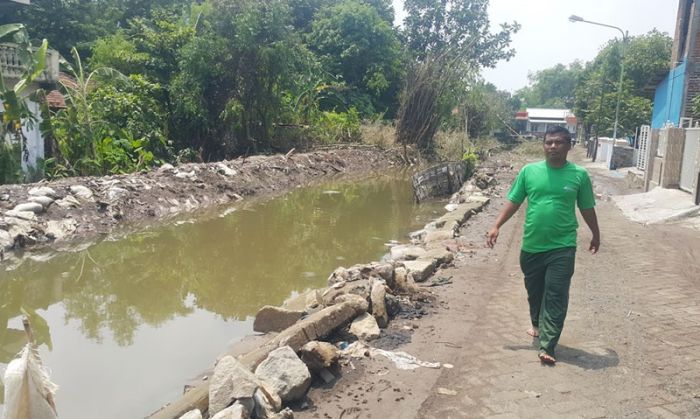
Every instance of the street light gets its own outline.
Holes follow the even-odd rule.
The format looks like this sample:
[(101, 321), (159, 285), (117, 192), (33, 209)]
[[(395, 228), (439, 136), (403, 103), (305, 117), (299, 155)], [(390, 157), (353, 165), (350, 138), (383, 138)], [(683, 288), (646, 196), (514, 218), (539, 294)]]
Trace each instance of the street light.
[(617, 99), (616, 106), (614, 126), (612, 147), (615, 148), (615, 142), (617, 138), (618, 122), (619, 112), (624, 74), (624, 64), (625, 48), (628, 34), (620, 28), (616, 26), (586, 20), (579, 16), (575, 15), (571, 15), (569, 19), (572, 23), (581, 22), (616, 29), (622, 34), (622, 46), (620, 70), (620, 77), (618, 85)]

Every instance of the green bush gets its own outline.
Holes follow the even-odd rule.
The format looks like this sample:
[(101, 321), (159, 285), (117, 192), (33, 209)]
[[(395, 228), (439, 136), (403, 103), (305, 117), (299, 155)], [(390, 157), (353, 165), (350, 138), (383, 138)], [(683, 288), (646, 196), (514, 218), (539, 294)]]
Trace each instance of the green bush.
[(4, 140), (0, 139), (0, 184), (18, 183), (21, 179), (21, 152), (19, 144), (11, 144)]
[(462, 157), (462, 161), (466, 163), (465, 173), (465, 177), (468, 178), (472, 176), (476, 169), (479, 158), (472, 148), (470, 148), (464, 153)]
[(335, 112), (329, 111), (319, 112), (313, 119), (311, 129), (312, 135), (316, 141), (328, 144), (332, 144), (342, 142), (358, 142), (361, 138), (361, 129), (359, 113), (354, 108), (350, 108), (347, 112)]

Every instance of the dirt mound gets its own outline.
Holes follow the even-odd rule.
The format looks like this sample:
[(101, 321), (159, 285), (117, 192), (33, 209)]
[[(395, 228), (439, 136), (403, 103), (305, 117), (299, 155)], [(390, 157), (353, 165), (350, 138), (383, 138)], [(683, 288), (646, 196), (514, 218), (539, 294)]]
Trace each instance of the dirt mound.
[(72, 178), (34, 184), (0, 186), (0, 256), (3, 261), (19, 258), (24, 250), (52, 247), (57, 249), (70, 248), (76, 244), (99, 239), (110, 233), (131, 231), (149, 225), (166, 222), (184, 214), (193, 214), (251, 197), (279, 195), (301, 185), (312, 183), (333, 175), (359, 175), (402, 164), (398, 151), (366, 147), (348, 147), (302, 154), (243, 157), (232, 160), (213, 163), (184, 164), (176, 167), (167, 164), (151, 171), (116, 176)]

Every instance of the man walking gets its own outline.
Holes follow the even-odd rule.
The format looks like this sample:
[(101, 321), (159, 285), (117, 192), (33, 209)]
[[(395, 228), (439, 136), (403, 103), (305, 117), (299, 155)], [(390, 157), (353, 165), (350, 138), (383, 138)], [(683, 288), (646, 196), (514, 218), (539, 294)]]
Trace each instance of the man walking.
[(492, 248), (496, 243), (500, 229), (517, 211), (527, 197), (528, 203), (520, 259), (520, 263), (527, 292), (532, 327), (527, 331), (531, 336), (539, 338), (539, 359), (544, 363), (552, 365), (556, 362), (555, 349), (562, 331), (567, 310), (571, 278), (574, 271), (578, 222), (575, 213), (576, 205), (593, 235), (589, 248), (591, 253), (596, 254), (600, 245), (600, 234), (594, 207), (595, 203), (591, 182), (586, 170), (568, 161), (566, 157), (572, 146), (571, 135), (567, 129), (556, 126), (547, 130), (543, 141), (545, 160), (524, 166), (513, 183), (506, 203), (492, 228), (487, 232), (487, 245)]

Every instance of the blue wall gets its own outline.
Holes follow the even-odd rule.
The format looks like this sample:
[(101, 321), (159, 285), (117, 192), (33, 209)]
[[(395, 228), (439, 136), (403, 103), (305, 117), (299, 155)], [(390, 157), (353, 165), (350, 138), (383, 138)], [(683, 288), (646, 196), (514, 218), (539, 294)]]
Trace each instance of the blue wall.
[(657, 86), (654, 101), (652, 117), (652, 128), (661, 128), (668, 120), (677, 126), (680, 122), (681, 112), (683, 100), (684, 85), (686, 73), (686, 63), (684, 62), (669, 73), (665, 79)]

